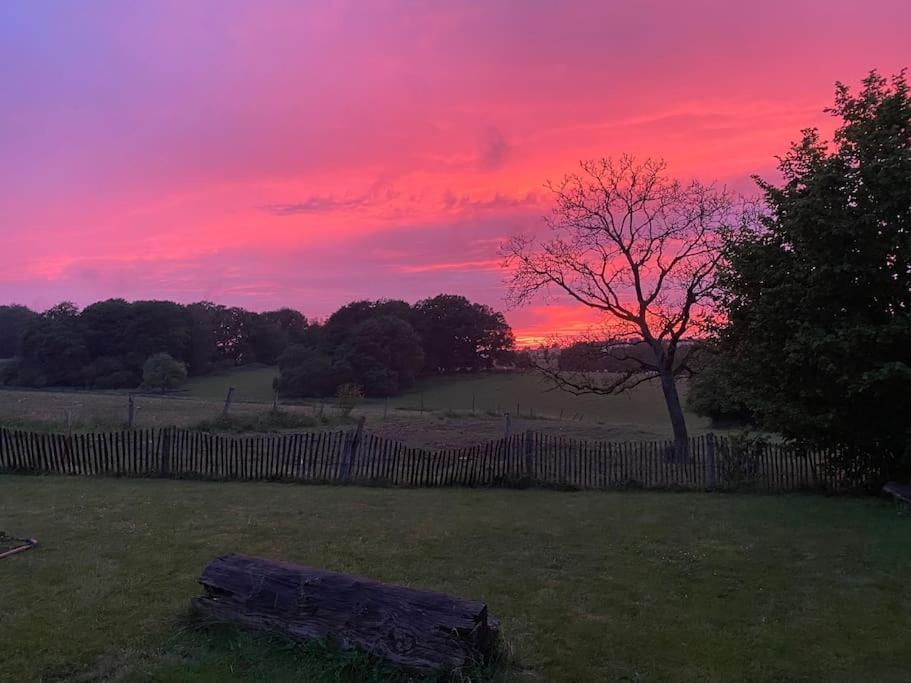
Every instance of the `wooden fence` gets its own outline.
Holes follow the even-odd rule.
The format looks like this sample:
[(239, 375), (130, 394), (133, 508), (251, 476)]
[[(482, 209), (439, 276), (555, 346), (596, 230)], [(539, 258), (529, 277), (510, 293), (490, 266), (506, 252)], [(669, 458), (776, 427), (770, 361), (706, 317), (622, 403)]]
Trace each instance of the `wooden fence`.
[(791, 491), (806, 490), (841, 492), (864, 490), (876, 482), (877, 473), (859, 469), (848, 471), (835, 466), (832, 452), (802, 450), (772, 443), (744, 447), (735, 441), (708, 435), (691, 438), (687, 458), (676, 457), (670, 441), (616, 443), (578, 440), (544, 433), (528, 432), (466, 448), (433, 451), (413, 447), (358, 430), (248, 435), (222, 435), (172, 428), (93, 433), (42, 433), (0, 428), (0, 472), (220, 480), (271, 481), (423, 487), (470, 486), (510, 487), (534, 485), (579, 489), (645, 488), (660, 489)]

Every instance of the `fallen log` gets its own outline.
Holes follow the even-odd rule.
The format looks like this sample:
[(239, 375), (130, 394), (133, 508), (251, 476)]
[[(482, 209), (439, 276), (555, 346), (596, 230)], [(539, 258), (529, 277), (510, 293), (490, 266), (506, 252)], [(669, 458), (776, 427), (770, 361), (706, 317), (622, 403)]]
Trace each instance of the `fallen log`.
[(209, 617), (259, 630), (280, 632), (299, 640), (315, 639), (328, 640), (343, 649), (358, 648), (401, 667), (419, 671), (464, 669), (488, 661), (495, 647), (500, 624), (488, 615), (486, 604), (445, 594), (380, 583), (369, 579), (282, 562), (235, 554), (215, 558), (199, 577), (206, 594), (193, 600), (194, 609)]

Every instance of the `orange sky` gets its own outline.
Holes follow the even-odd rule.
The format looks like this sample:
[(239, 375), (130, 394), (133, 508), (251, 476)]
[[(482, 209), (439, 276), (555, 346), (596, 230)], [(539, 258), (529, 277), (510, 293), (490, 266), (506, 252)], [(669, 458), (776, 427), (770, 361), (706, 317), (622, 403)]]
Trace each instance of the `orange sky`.
[[(451, 291), (505, 309), (496, 245), (512, 233), (539, 230), (550, 201), (542, 183), (572, 170), (578, 159), (627, 152), (665, 157), (676, 176), (716, 180), (749, 191), (749, 173), (773, 174), (774, 160), (805, 126), (832, 126), (821, 109), (831, 102), (835, 79), (855, 83), (874, 67), (890, 74), (911, 63), (911, 2), (668, 2), (167, 2), (2, 3), (0, 15), (0, 298), (42, 308), (67, 298), (81, 305), (107, 297), (211, 300), (258, 309), (289, 305), (318, 317), (355, 298), (418, 298)], [(584, 312), (565, 303), (505, 311), (522, 341), (581, 330), (590, 323)]]

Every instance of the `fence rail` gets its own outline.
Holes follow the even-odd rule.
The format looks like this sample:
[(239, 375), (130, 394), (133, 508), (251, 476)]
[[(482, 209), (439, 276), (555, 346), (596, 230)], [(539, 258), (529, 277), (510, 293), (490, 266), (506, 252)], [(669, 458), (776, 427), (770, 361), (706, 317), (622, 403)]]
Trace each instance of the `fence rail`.
[(545, 433), (528, 432), (470, 447), (434, 451), (410, 446), (359, 430), (249, 435), (223, 435), (173, 428), (128, 430), (98, 433), (43, 433), (0, 428), (0, 473), (41, 473), (92, 476), (158, 477), (185, 479), (271, 481), (423, 487), (470, 486), (507, 487), (536, 485), (582, 489), (606, 489), (632, 487), (655, 489), (744, 489), (773, 492), (807, 490), (846, 492), (868, 489), (879, 474), (862, 468), (844, 469), (834, 451), (803, 450), (772, 442), (744, 447), (733, 440), (708, 434), (690, 439), (688, 453), (682, 458), (668, 441), (628, 442), (583, 441)]

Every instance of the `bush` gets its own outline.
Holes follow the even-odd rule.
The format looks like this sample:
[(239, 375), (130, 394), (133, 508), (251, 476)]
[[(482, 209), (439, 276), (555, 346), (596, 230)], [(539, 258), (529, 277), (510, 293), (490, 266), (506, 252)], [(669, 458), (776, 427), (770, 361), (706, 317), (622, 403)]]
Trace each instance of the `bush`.
[(769, 445), (765, 438), (746, 432), (742, 432), (731, 436), (719, 442), (718, 451), (721, 479), (724, 484), (735, 488), (739, 488), (752, 485), (758, 481), (759, 471), (763, 450)]
[(361, 403), (364, 397), (361, 387), (355, 384), (349, 383), (338, 386), (336, 393), (336, 402), (339, 412), (342, 417), (348, 417), (356, 406)]
[(295, 397), (320, 397), (333, 395), (337, 387), (351, 380), (351, 370), (346, 364), (335, 361), (330, 355), (319, 350), (298, 345), (291, 345), (279, 358), (280, 375), (275, 387), (281, 395)]
[(176, 360), (167, 353), (158, 353), (149, 357), (143, 365), (143, 388), (159, 390), (163, 393), (173, 389), (185, 382), (187, 378), (187, 370), (185, 364)]

